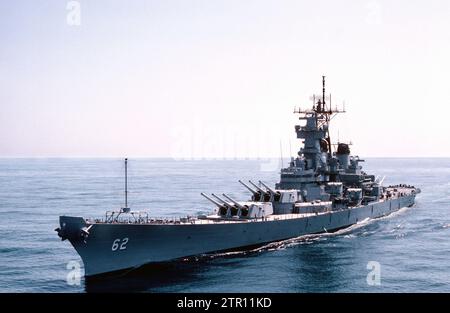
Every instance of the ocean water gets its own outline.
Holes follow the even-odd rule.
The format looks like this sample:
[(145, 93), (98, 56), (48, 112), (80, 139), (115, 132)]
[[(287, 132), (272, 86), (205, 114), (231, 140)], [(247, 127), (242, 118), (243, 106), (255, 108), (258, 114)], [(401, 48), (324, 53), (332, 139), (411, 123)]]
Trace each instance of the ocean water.
[[(58, 225), (58, 215), (102, 216), (106, 210), (123, 206), (123, 161), (118, 159), (0, 159), (0, 292), (81, 292), (112, 291), (165, 292), (450, 292), (450, 159), (367, 159), (364, 168), (366, 172), (385, 177), (384, 185), (404, 183), (421, 187), (422, 193), (417, 197), (416, 205), (381, 219), (363, 221), (359, 224), (333, 234), (307, 236), (273, 244), (252, 251), (206, 256), (189, 260), (145, 267), (121, 277), (102, 281), (87, 281), (82, 277), (79, 284), (67, 279), (68, 273), (67, 264), (72, 261), (79, 262), (83, 271), (81, 260), (68, 241), (61, 242), (54, 230)], [(180, 216), (210, 211), (212, 207), (199, 193), (226, 192), (241, 200), (250, 196), (237, 180), (260, 179), (272, 184), (278, 180), (278, 170), (267, 171), (262, 160), (242, 160), (224, 161), (212, 160), (132, 159), (129, 163), (129, 205), (134, 209), (148, 209), (153, 216)], [(373, 268), (367, 266), (371, 260), (379, 263), (380, 285), (367, 284), (367, 277)]]

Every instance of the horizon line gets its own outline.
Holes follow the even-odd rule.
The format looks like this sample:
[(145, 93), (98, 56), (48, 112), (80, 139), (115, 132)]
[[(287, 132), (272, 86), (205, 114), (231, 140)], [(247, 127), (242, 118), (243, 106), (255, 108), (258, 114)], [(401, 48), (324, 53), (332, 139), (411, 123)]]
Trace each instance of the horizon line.
[[(188, 157), (159, 156), (129, 156), (123, 155), (125, 156), (0, 156), (0, 159), (122, 159), (126, 158), (143, 159), (172, 159), (176, 161), (200, 161), (204, 160), (227, 161), (261, 160), (274, 159), (280, 159), (280, 157), (270, 156), (253, 157), (249, 156), (229, 157), (206, 156)], [(366, 158), (375, 159), (445, 159), (450, 158), (450, 156), (367, 156), (361, 157), (362, 159)], [(282, 160), (290, 159), (290, 157), (283, 157)]]

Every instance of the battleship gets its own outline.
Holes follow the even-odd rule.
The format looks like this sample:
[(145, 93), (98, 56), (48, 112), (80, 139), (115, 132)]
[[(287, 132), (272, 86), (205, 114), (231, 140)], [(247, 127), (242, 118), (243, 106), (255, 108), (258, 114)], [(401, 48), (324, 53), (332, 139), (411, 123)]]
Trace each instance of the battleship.
[(86, 278), (131, 270), (149, 264), (178, 260), (200, 255), (252, 248), (305, 235), (332, 232), (348, 227), (364, 220), (380, 218), (406, 207), (412, 207), (421, 189), (405, 184), (383, 186), (384, 179), (363, 172), (361, 164), (364, 160), (350, 154), (350, 144), (331, 141), (329, 128), (331, 120), (336, 114), (346, 112), (331, 107), (331, 98), (325, 97), (325, 76), (322, 80), (322, 94), (313, 98), (312, 109), (295, 109), (294, 113), (299, 115), (300, 124), (295, 126), (295, 132), (302, 145), (296, 157), (292, 157), (288, 166), (281, 169), (279, 182), (272, 187), (262, 181), (238, 182), (251, 193), (247, 201), (239, 201), (227, 194), (200, 194), (214, 205), (211, 214), (192, 217), (159, 219), (150, 217), (146, 212), (132, 211), (127, 204), (127, 159), (125, 159), (125, 206), (121, 209), (108, 211), (103, 218), (91, 219), (75, 216), (60, 216), (57, 231), (59, 237), (70, 242), (83, 260)]

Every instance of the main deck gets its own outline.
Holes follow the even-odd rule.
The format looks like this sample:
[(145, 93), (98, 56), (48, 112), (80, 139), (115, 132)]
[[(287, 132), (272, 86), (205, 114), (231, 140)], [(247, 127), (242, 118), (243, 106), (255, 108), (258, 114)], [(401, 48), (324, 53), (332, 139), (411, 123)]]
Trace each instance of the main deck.
[(117, 213), (113, 211), (106, 214), (104, 218), (90, 218), (86, 219), (86, 224), (106, 224), (127, 225), (131, 224), (140, 225), (194, 225), (217, 224), (256, 223), (299, 219), (322, 215), (331, 214), (378, 204), (409, 196), (412, 194), (420, 193), (420, 190), (412, 186), (402, 185), (390, 186), (386, 188), (386, 196), (379, 200), (368, 204), (351, 207), (344, 209), (323, 211), (324, 212), (305, 213), (274, 214), (259, 218), (224, 217), (216, 214), (212, 215), (206, 215), (179, 217), (149, 217), (147, 212), (131, 212), (121, 216), (113, 216)]

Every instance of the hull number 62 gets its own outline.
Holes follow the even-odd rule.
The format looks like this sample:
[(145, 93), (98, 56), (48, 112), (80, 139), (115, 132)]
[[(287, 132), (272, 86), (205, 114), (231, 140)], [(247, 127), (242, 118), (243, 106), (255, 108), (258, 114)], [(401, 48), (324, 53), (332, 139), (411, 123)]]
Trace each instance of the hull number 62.
[(128, 241), (129, 241), (129, 238), (125, 238), (121, 239), (119, 238), (114, 240), (112, 246), (112, 251), (122, 250), (126, 250)]

